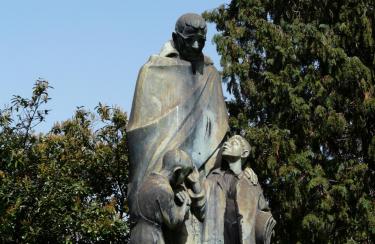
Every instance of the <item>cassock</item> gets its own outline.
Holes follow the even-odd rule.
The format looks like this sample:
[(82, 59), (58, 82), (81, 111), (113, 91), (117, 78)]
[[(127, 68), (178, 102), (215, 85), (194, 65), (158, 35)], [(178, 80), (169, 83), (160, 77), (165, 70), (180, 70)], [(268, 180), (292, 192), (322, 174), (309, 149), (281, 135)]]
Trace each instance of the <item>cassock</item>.
[(204, 65), (203, 74), (197, 72), (193, 73), (191, 63), (180, 59), (177, 51), (173, 46), (173, 41), (166, 43), (159, 55), (153, 55), (141, 69), (138, 77), (130, 116), (127, 130), (130, 166), (130, 173), (129, 196), (131, 213), (135, 214), (133, 204), (134, 194), (136, 194), (141, 183), (151, 172), (160, 170), (163, 156), (169, 150), (179, 148), (189, 154), (198, 169), (202, 169), (208, 161), (212, 161), (228, 129), (228, 116), (222, 91), (220, 75), (208, 57), (204, 57)]

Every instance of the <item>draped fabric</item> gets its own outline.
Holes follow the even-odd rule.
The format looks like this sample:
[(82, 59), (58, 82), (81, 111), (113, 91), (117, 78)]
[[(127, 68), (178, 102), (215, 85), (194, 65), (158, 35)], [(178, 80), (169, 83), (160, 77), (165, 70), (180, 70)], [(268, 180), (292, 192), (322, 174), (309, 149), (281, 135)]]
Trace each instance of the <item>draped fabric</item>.
[(228, 129), (228, 122), (227, 113), (221, 87), (221, 77), (210, 61), (206, 57), (203, 74), (197, 73), (193, 74), (190, 62), (179, 59), (177, 51), (173, 48), (173, 44), (169, 43), (162, 51), (160, 55), (153, 55), (141, 69), (138, 78), (131, 113), (127, 130), (128, 136), (128, 145), (130, 158), (130, 180), (129, 191), (130, 207), (133, 212), (132, 200), (144, 178), (152, 172), (160, 170), (163, 156), (168, 150), (180, 148), (189, 154), (197, 168), (201, 168), (217, 149), (222, 141)]

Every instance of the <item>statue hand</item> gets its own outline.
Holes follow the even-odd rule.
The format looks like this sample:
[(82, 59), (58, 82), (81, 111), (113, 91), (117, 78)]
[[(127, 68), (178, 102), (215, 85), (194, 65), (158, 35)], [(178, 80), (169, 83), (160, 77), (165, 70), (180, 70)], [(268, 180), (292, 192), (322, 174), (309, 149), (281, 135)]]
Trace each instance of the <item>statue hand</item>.
[(181, 216), (184, 220), (188, 218), (190, 209), (191, 201), (191, 200), (186, 190), (182, 190), (176, 193), (176, 197), (181, 204), (182, 202), (182, 205), (179, 210), (179, 213), (183, 216)]
[(200, 175), (196, 167), (194, 167), (193, 171), (190, 173), (186, 179), (187, 186), (196, 194), (200, 193), (202, 189), (200, 179)]
[(192, 184), (197, 183), (195, 182), (199, 182), (199, 173), (196, 167), (194, 165), (193, 171), (188, 175), (186, 179), (187, 181), (188, 182)]
[(176, 197), (180, 203), (182, 203), (184, 205), (189, 205), (191, 204), (191, 200), (189, 194), (188, 195), (187, 191), (183, 190), (181, 191), (180, 191), (176, 193)]
[(249, 167), (246, 167), (244, 171), (244, 173), (247, 179), (251, 180), (250, 181), (253, 185), (257, 185), (258, 183), (258, 178), (254, 171)]

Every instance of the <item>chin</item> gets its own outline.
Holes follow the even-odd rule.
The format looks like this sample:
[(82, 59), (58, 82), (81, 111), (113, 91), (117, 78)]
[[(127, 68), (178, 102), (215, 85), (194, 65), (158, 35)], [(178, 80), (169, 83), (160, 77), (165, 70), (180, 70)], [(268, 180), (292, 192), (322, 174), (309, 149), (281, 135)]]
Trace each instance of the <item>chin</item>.
[(222, 154), (223, 159), (231, 161), (233, 161), (234, 158), (236, 158), (236, 156), (229, 154)]
[(182, 56), (185, 56), (187, 60), (197, 60), (203, 57), (203, 53), (201, 52), (196, 52), (190, 51), (192, 52), (185, 53), (187, 54)]
[(240, 156), (234, 154), (227, 152), (229, 153), (222, 153), (222, 155), (223, 159), (229, 162), (234, 162), (241, 158)]

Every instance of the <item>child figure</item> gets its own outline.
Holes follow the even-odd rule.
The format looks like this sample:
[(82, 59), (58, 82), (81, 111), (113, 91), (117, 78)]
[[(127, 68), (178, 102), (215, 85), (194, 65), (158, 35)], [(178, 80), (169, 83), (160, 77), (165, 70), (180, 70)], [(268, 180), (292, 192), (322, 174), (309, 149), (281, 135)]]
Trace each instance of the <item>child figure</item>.
[(221, 168), (216, 169), (211, 172), (207, 178), (205, 185), (207, 198), (206, 211), (206, 216), (203, 227), (202, 243), (227, 243), (234, 244), (247, 243), (252, 244), (265, 243), (269, 243), (275, 222), (269, 209), (256, 175), (250, 167), (246, 167), (245, 163), (250, 151), (250, 145), (243, 137), (236, 135), (225, 142), (222, 149), (222, 157), (224, 161)]
[[(187, 219), (191, 201), (187, 191), (179, 191), (175, 194), (175, 189), (180, 187), (187, 177), (193, 170), (193, 164), (189, 156), (182, 150), (177, 149), (166, 152), (163, 158), (162, 169), (158, 172), (154, 172), (149, 175), (141, 185), (138, 192), (136, 202), (138, 209), (138, 219), (136, 225), (131, 233), (130, 244), (165, 244), (165, 239), (163, 235), (163, 230), (172, 230), (179, 226)], [(182, 203), (180, 207), (176, 204), (175, 199)]]

